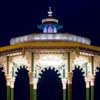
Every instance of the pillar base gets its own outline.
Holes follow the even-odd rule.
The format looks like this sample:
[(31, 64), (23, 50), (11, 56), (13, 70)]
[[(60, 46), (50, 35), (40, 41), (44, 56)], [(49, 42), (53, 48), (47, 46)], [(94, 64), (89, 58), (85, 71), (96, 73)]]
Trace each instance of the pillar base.
[(68, 84), (68, 100), (72, 100), (72, 84)]
[(90, 100), (90, 88), (86, 88), (86, 100)]
[(66, 89), (63, 89), (63, 100), (66, 100)]
[(9, 98), (11, 98), (10, 94), (11, 96), (10, 92), (11, 92), (10, 86), (7, 86), (7, 100), (12, 100)]
[(34, 85), (30, 84), (30, 100), (33, 100), (33, 86)]
[(14, 100), (14, 88), (11, 88), (11, 100)]
[(91, 86), (91, 100), (94, 100), (94, 86)]
[(38, 90), (34, 89), (33, 92), (34, 95), (33, 100), (37, 100), (37, 91)]

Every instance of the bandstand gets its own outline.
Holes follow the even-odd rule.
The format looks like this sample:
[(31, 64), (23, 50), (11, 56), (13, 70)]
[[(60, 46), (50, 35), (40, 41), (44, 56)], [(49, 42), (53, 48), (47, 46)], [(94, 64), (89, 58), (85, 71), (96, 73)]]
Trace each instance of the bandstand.
[[(0, 47), (0, 65), (2, 65), (4, 66), (4, 70), (6, 74), (7, 84), (7, 94), (8, 100), (13, 100), (14, 92), (13, 90), (15, 77), (16, 76), (15, 72), (17, 71), (18, 66), (24, 65), (28, 66), (30, 80), (31, 100), (36, 99), (37, 81), (38, 81), (39, 73), (41, 73), (41, 70), (47, 67), (53, 67), (57, 70), (58, 70), (61, 75), (60, 78), (61, 76), (63, 87), (63, 94), (65, 98), (66, 84), (68, 84), (68, 100), (71, 100), (71, 95), (72, 89), (71, 91), (72, 79), (72, 70), (74, 69), (75, 65), (78, 65), (82, 67), (85, 73), (86, 87), (86, 100), (89, 100), (90, 97), (89, 96), (91, 93), (91, 100), (94, 100), (94, 77), (97, 65), (98, 66), (100, 66), (100, 47), (95, 46), (91, 45), (91, 40), (87, 38), (82, 37), (70, 34), (71, 33), (59, 33), (59, 30), (63, 28), (63, 26), (58, 24), (59, 23), (58, 19), (54, 18), (53, 17), (51, 8), (49, 8), (48, 14), (48, 18), (42, 19), (42, 24), (37, 26), (39, 27), (38, 28), (42, 30), (44, 32), (38, 33), (33, 33), (29, 35), (22, 36), (13, 38), (10, 40), (10, 46)], [(91, 91), (89, 91), (89, 89), (91, 86)], [(66, 99), (64, 98), (63, 98), (64, 100)], [(34, 94), (33, 92), (34, 90)]]

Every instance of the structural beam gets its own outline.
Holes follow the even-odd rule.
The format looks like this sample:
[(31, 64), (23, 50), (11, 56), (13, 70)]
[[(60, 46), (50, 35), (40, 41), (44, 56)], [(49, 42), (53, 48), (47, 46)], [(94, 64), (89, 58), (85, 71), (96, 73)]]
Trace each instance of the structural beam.
[(9, 74), (9, 56), (7, 56), (7, 74)]
[(68, 100), (72, 100), (72, 73), (70, 71), (68, 74)]
[(94, 74), (94, 56), (91, 56), (91, 61), (92, 71), (93, 76)]
[(68, 52), (68, 72), (70, 72), (70, 52)]

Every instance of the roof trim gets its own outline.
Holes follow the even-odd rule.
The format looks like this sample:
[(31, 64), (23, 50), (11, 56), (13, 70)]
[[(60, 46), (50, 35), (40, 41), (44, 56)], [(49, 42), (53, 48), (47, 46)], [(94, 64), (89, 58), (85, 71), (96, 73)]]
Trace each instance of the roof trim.
[(44, 41), (40, 42), (36, 41), (35, 42), (31, 42), (21, 43), (13, 45), (2, 47), (0, 49), (1, 54), (3, 52), (12, 51), (13, 50), (20, 49), (35, 48), (35, 49), (38, 48), (36, 49), (41, 48), (49, 48), (47, 49), (56, 48), (79, 48), (88, 50), (100, 52), (100, 47), (88, 45), (74, 42), (63, 42), (59, 41), (61, 42), (51, 41)]

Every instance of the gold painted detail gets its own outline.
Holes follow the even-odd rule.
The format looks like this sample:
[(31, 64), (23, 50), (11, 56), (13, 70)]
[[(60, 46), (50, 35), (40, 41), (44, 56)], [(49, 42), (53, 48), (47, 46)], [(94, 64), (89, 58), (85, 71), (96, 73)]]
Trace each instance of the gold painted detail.
[(46, 41), (48, 42), (44, 41), (46, 42), (42, 41), (40, 42), (30, 42), (22, 43), (14, 45), (2, 47), (0, 48), (0, 52), (5, 52), (15, 50), (21, 49), (34, 48), (74, 48), (75, 49), (76, 48), (83, 49), (87, 50), (96, 51), (100, 52), (100, 47), (94, 46), (92, 46), (84, 44), (73, 42), (58, 42), (54, 41), (56, 42), (52, 41), (53, 42)]

